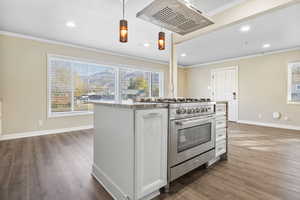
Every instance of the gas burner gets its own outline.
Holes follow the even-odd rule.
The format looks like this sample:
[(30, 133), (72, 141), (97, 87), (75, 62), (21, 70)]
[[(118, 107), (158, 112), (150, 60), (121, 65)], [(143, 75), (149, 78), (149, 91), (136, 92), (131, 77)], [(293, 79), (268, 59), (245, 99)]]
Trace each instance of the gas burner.
[(211, 102), (211, 99), (207, 98), (185, 98), (179, 97), (181, 98), (142, 98), (136, 99), (136, 102), (151, 103), (189, 103), (206, 102)]
[(209, 98), (202, 98), (201, 97), (200, 102), (211, 102), (211, 99)]

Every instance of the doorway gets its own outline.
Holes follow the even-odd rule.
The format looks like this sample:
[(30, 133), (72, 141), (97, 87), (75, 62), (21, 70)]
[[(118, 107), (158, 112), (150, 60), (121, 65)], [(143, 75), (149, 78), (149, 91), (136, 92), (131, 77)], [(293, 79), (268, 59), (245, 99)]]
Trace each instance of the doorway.
[(233, 67), (221, 68), (215, 69), (211, 71), (211, 83), (212, 87), (211, 92), (211, 96), (212, 100), (217, 101), (227, 101), (228, 103), (228, 117), (229, 121), (237, 122), (238, 120), (238, 65)]

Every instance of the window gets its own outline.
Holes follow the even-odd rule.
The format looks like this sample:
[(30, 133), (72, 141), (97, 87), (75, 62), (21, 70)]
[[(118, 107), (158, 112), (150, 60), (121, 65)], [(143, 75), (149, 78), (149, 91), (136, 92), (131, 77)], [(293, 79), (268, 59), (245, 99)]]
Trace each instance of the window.
[(288, 103), (293, 103), (300, 104), (300, 62), (296, 62), (298, 63), (290, 63), (288, 66)]
[(154, 72), (114, 67), (103, 66), (95, 63), (84, 62), (71, 59), (67, 59), (54, 56), (49, 56), (48, 72), (49, 92), (48, 96), (49, 106), (49, 116), (56, 116), (91, 113), (93, 109), (92, 105), (89, 101), (111, 101), (120, 100), (125, 101), (130, 99), (134, 99), (138, 97), (155, 97), (162, 96), (163, 88), (163, 72)]
[(90, 100), (106, 100), (110, 101), (115, 99), (115, 89), (116, 72), (115, 68), (108, 67), (71, 60), (67, 60), (58, 58), (51, 58), (49, 60), (49, 71), (48, 75), (49, 85), (49, 115), (58, 115), (74, 113), (91, 112), (93, 108), (89, 101)]
[(157, 97), (161, 96), (159, 92), (163, 90), (160, 88), (161, 78), (160, 73), (156, 72), (152, 72), (142, 71), (130, 69), (120, 69), (120, 87), (121, 99), (123, 100), (134, 99), (138, 97)]
[(96, 100), (111, 101), (115, 100), (116, 96), (116, 69), (107, 67), (102, 67), (98, 65), (94, 64), (95, 65), (89, 65), (89, 70), (88, 74), (89, 80), (89, 90), (88, 99), (91, 100)]
[(161, 90), (162, 92), (161, 83), (161, 78), (162, 78), (160, 73), (154, 72), (152, 73), (151, 74), (151, 94), (153, 97), (157, 97), (162, 96), (160, 93)]

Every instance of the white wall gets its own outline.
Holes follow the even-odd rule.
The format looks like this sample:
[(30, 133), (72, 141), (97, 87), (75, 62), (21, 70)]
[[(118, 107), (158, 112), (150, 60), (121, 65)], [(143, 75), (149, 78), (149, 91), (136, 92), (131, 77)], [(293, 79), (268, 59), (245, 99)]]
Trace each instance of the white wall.
[[(239, 120), (263, 123), (272, 123), (300, 127), (300, 105), (295, 105), (287, 104), (287, 68), (288, 62), (296, 61), (300, 61), (300, 50), (296, 50), (287, 52), (250, 58), (233, 61), (214, 64), (187, 69), (187, 96), (194, 97), (207, 97), (211, 94), (208, 88), (210, 85), (210, 74), (212, 69), (217, 68), (224, 67), (239, 66)], [(281, 112), (284, 116), (279, 120), (272, 119), (272, 113), (275, 111)], [(258, 118), (259, 114), (262, 114), (262, 119)], [(290, 120), (284, 120), (284, 117), (288, 117)]]
[[(93, 115), (63, 117), (55, 118), (47, 118), (47, 54), (53, 54), (91, 60), (99, 63), (112, 65), (116, 64), (120, 64), (128, 66), (133, 66), (142, 69), (153, 69), (163, 71), (165, 75), (165, 87), (166, 95), (168, 92), (168, 65), (160, 64), (121, 56), (117, 56), (109, 54), (77, 48), (70, 47), (56, 44), (52, 44), (23, 38), (9, 36), (0, 34), (0, 99), (3, 100), (2, 105), (3, 111), (2, 120), (3, 134), (21, 133), (26, 132), (48, 130), (69, 128), (92, 125), (93, 119)], [(39, 127), (38, 123), (39, 119), (43, 121), (43, 125)]]

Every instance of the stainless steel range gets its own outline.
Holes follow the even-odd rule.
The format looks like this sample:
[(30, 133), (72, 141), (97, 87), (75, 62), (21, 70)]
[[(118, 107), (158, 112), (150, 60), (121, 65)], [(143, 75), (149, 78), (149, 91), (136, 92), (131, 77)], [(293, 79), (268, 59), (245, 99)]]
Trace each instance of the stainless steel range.
[(209, 102), (195, 102), (191, 103), (175, 103), (169, 105), (169, 155), (168, 153), (169, 161), (169, 182), (174, 180), (192, 170), (206, 163), (214, 158), (215, 138), (215, 103)]
[(192, 170), (206, 163), (214, 158), (215, 150), (215, 102), (211, 102), (210, 99), (180, 98), (166, 99), (140, 99), (141, 102), (161, 102), (169, 104), (169, 135), (168, 150), (169, 148), (168, 157), (168, 179), (169, 183)]

